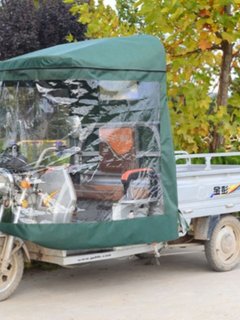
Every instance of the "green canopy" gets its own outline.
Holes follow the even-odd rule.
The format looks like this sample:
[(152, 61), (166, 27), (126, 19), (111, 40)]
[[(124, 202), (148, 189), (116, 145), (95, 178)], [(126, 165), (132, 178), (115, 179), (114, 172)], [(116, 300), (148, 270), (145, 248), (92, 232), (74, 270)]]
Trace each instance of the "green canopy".
[(136, 79), (141, 80), (142, 77), (153, 80), (157, 78), (160, 72), (166, 72), (165, 54), (163, 46), (157, 38), (145, 35), (138, 36), (100, 39), (98, 40), (91, 40), (60, 45), (30, 53), (1, 62), (0, 63), (0, 80), (43, 80), (50, 79), (54, 80), (71, 79), (112, 79), (120, 80), (129, 79), (134, 80)]
[[(119, 221), (106, 221), (93, 223), (65, 224), (24, 224), (0, 223), (0, 231), (25, 239), (29, 240), (47, 247), (59, 249), (96, 248), (156, 242), (172, 240), (178, 238), (177, 225), (177, 196), (175, 163), (167, 104), (166, 83), (166, 72), (165, 51), (159, 39), (146, 35), (112, 38), (107, 39), (89, 40), (81, 42), (60, 45), (20, 56), (0, 63), (0, 80), (17, 84), (19, 80), (23, 83), (29, 81), (36, 82), (44, 80), (67, 80), (72, 79), (76, 80), (117, 81), (134, 80), (137, 84), (144, 83), (147, 94), (153, 96), (145, 84), (157, 84), (155, 92), (156, 99), (151, 103), (144, 104), (145, 98), (139, 94), (140, 108), (126, 106), (126, 114), (132, 116), (134, 121), (146, 122), (150, 124), (159, 120), (157, 129), (160, 139), (159, 147), (160, 153), (158, 164), (158, 174), (161, 175), (164, 203), (164, 212), (159, 215)], [(112, 107), (113, 112), (123, 112), (117, 107)]]

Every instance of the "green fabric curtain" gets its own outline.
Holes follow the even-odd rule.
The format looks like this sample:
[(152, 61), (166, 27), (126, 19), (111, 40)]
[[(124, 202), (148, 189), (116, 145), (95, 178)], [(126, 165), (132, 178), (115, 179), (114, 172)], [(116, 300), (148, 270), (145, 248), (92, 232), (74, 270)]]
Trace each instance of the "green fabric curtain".
[(100, 248), (145, 243), (158, 242), (172, 240), (178, 238), (177, 225), (177, 199), (175, 163), (167, 104), (166, 83), (166, 66), (164, 49), (158, 38), (150, 36), (141, 35), (129, 37), (92, 40), (61, 45), (20, 56), (0, 63), (0, 80), (7, 81), (32, 80), (51, 80), (84, 79), (158, 81), (160, 85), (160, 120), (161, 154), (160, 164), (164, 195), (164, 214), (150, 217), (117, 221), (71, 224), (22, 224), (0, 223), (0, 231), (34, 242), (46, 247), (58, 249), (73, 249)]

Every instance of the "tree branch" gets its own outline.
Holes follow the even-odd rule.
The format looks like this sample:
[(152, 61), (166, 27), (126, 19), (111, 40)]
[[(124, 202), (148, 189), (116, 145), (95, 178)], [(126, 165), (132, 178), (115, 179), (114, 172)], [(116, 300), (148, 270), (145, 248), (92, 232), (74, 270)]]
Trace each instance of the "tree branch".
[(232, 58), (235, 58), (240, 57), (240, 49), (238, 50), (235, 52), (234, 52), (232, 56), (234, 57)]
[[(182, 57), (194, 54), (195, 53), (200, 53), (203, 51), (199, 48), (192, 51), (190, 51), (180, 54), (173, 55), (171, 56), (175, 58)], [(223, 48), (219, 45), (215, 45), (215, 44), (210, 48), (209, 48), (204, 51), (209, 51), (220, 50)]]

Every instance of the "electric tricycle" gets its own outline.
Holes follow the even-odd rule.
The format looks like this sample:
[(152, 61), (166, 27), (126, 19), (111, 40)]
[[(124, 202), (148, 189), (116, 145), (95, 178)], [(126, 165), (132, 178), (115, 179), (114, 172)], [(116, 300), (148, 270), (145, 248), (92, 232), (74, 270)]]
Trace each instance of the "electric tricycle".
[[(164, 48), (158, 39), (150, 36), (141, 35), (129, 37), (93, 40), (61, 45), (20, 56), (0, 63), (0, 226), (0, 300), (5, 300), (15, 291), (22, 277), (25, 261), (37, 260), (67, 266), (134, 255), (154, 254), (158, 259), (167, 246), (176, 246), (180, 239), (187, 239), (187, 243), (204, 245), (208, 260), (213, 269), (220, 271), (232, 270), (239, 262), (240, 246), (240, 223), (235, 215), (240, 209), (238, 193), (240, 177), (240, 167), (211, 165), (211, 158), (217, 155), (191, 155), (181, 152), (174, 155), (166, 97), (166, 68)], [(205, 158), (205, 164), (193, 165), (193, 157)], [(182, 160), (176, 170), (175, 157)]]

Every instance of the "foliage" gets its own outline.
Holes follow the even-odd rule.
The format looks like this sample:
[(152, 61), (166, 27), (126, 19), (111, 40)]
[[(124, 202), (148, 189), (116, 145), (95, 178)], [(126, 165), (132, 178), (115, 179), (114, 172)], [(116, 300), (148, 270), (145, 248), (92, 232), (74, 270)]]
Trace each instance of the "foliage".
[(133, 26), (137, 26), (139, 30), (141, 26), (142, 27), (144, 22), (141, 18), (141, 17), (138, 13), (138, 7), (133, 4), (135, 4), (135, 0), (127, 0), (129, 1), (123, 0), (116, 0), (118, 15), (120, 22), (127, 22), (128, 25)]
[(66, 37), (70, 32), (76, 39), (80, 40), (84, 39), (85, 26), (77, 22), (75, 17), (72, 16), (69, 12), (69, 6), (63, 3), (62, 0), (44, 0), (40, 1), (28, 0), (3, 0), (0, 9), (0, 60), (6, 59), (39, 49), (67, 42)]
[(71, 4), (72, 6), (70, 10), (72, 14), (79, 17), (78, 22), (88, 25), (86, 37), (91, 38), (108, 37), (112, 37), (120, 35), (130, 35), (136, 32), (135, 25), (118, 17), (113, 9), (109, 6), (104, 6), (103, 0), (99, 0), (97, 4), (95, 4), (94, 0), (90, 0), (89, 3), (79, 4), (79, 1), (69, 0), (63, 0), (67, 4)]
[(62, 43), (67, 43), (66, 36), (71, 33), (75, 39), (79, 41), (85, 38), (84, 34), (86, 30), (85, 25), (77, 23), (76, 19), (69, 11), (69, 7), (60, 0), (49, 0), (44, 2), (39, 6), (38, 13), (40, 22), (39, 35), (39, 40), (42, 47), (47, 47)]
[[(137, 33), (145, 33), (155, 35), (161, 39), (167, 51), (168, 71), (168, 88), (169, 102), (176, 149), (183, 149), (193, 152), (215, 151), (221, 148), (233, 148), (232, 140), (240, 130), (239, 122), (240, 114), (239, 92), (236, 93), (236, 85), (231, 87), (231, 74), (239, 70), (240, 64), (239, 59), (240, 47), (239, 43), (240, 35), (240, 0), (234, 0), (134, 0), (117, 0), (117, 6), (116, 11), (103, 4), (102, 0), (97, 4), (92, 0), (82, 5), (76, 0), (64, 0), (72, 6), (71, 10), (74, 15), (80, 15), (79, 21), (88, 25), (87, 36), (95, 38), (111, 36), (126, 35)], [(238, 144), (233, 147), (238, 148)]]
[(29, 0), (21, 1), (11, 1), (5, 0), (0, 8), (0, 59), (2, 60), (13, 56), (22, 54), (28, 51), (32, 51), (37, 49), (40, 44), (38, 38), (38, 20), (35, 8), (33, 2)]

